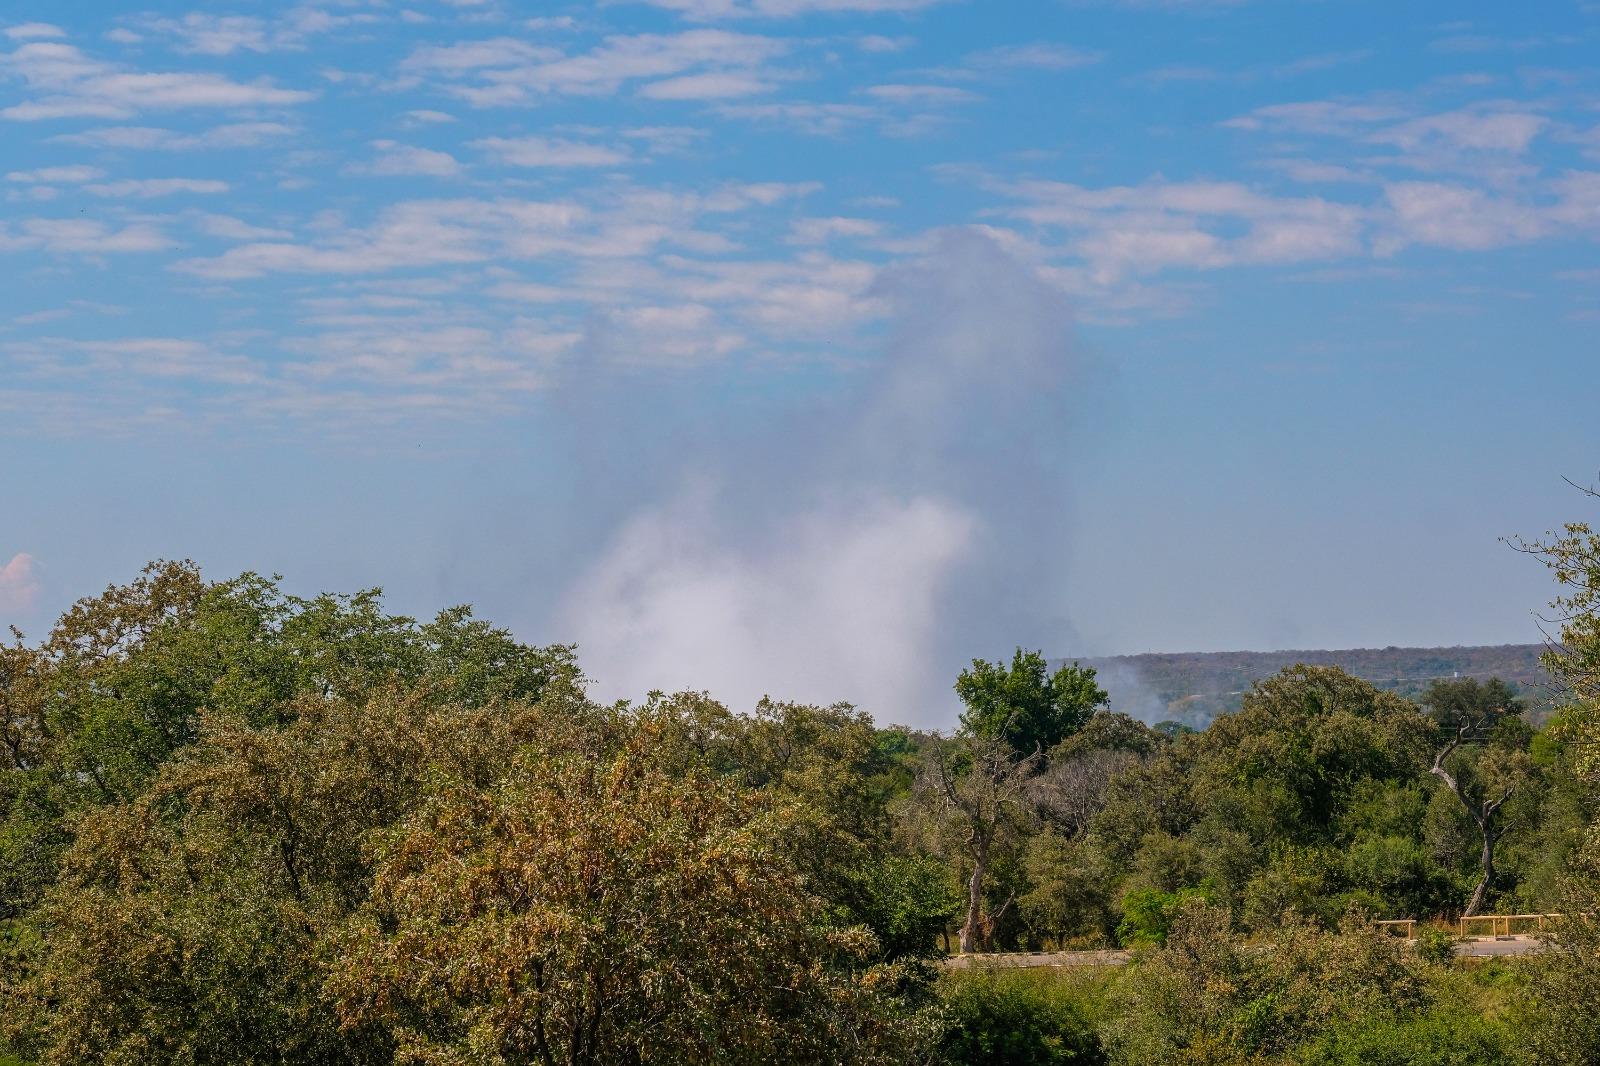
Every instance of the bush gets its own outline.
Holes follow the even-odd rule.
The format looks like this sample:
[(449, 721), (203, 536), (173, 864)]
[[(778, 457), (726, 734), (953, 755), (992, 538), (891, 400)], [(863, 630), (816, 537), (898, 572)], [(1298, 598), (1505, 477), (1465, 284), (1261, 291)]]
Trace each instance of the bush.
[(941, 1047), (943, 1061), (952, 1064), (983, 1064), (987, 1066), (1042, 1066), (1046, 1064), (1098, 1064), (1106, 1061), (1095, 1031), (1094, 1017), (1098, 1012), (1098, 991), (1093, 977), (1054, 970), (973, 970), (949, 976), (942, 990), (947, 1024)]
[(1424, 928), (1416, 938), (1415, 948), (1418, 958), (1430, 964), (1441, 965), (1454, 962), (1456, 938), (1449, 933), (1439, 929), (1428, 929)]
[(1576, 1066), (1600, 1062), (1600, 1014), (1594, 1007), (1600, 1000), (1600, 923), (1578, 919), (1562, 921), (1547, 949), (1528, 962), (1528, 984), (1524, 991), (1518, 1023), (1532, 1058), (1543, 1066)]
[(1419, 1007), (1424, 1001), (1422, 986), (1406, 964), (1398, 943), (1368, 926), (1353, 923), (1335, 934), (1298, 919), (1284, 923), (1267, 942), (1249, 943), (1233, 929), (1227, 911), (1192, 900), (1177, 913), (1166, 946), (1134, 962), (1119, 982), (1115, 999), (1120, 1012), (1101, 1032), (1115, 1062), (1129, 1066), (1214, 1066), (1223, 1062), (1287, 1062), (1299, 1047), (1330, 1032)]
[(1435, 1010), (1412, 1018), (1376, 1017), (1341, 1025), (1314, 1042), (1299, 1060), (1306, 1066), (1498, 1066), (1513, 1060), (1511, 1043), (1504, 1025), (1480, 1015), (1456, 1010)]
[(1123, 917), (1117, 928), (1118, 941), (1125, 947), (1160, 946), (1165, 945), (1175, 917), (1188, 900), (1210, 901), (1206, 890), (1199, 888), (1186, 888), (1173, 892), (1163, 892), (1150, 889), (1140, 889), (1129, 892), (1122, 901)]

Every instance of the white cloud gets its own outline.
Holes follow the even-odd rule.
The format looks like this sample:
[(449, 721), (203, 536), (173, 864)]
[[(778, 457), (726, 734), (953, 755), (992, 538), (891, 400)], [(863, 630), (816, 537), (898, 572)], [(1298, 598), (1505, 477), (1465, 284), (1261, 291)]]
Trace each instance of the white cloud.
[(226, 15), (197, 11), (175, 18), (145, 18), (135, 23), (148, 33), (174, 38), (179, 52), (215, 56), (226, 56), (241, 51), (261, 53), (302, 48), (310, 37), (347, 25), (373, 21), (375, 15), (358, 13), (340, 15), (309, 5), (297, 5), (283, 10), (280, 16), (271, 20), (254, 16)]
[(201, 231), (209, 236), (231, 240), (258, 240), (285, 239), (293, 235), (287, 231), (254, 225), (234, 217), (220, 214), (204, 214), (199, 217), (197, 224)]
[(725, 117), (786, 126), (812, 135), (836, 137), (860, 125), (881, 121), (887, 117), (885, 111), (878, 107), (861, 104), (846, 103), (792, 102), (790, 103), (734, 104), (719, 106), (718, 113)]
[(882, 231), (881, 223), (868, 219), (835, 216), (823, 218), (804, 218), (795, 220), (792, 224), (788, 241), (793, 244), (808, 245), (823, 244), (835, 238), (857, 239), (877, 237)]
[(450, 177), (460, 173), (461, 165), (453, 156), (445, 152), (407, 145), (388, 140), (379, 140), (371, 143), (378, 153), (375, 160), (356, 169), (360, 172), (381, 176), (417, 176)]
[(793, 260), (724, 260), (696, 261), (681, 257), (664, 257), (661, 276), (635, 282), (649, 291), (718, 308), (749, 329), (780, 340), (815, 338), (846, 341), (854, 329), (885, 314), (884, 303), (870, 293), (878, 268), (861, 260), (843, 260), (809, 251)]
[(708, 131), (700, 128), (679, 126), (646, 126), (620, 129), (621, 135), (630, 140), (642, 141), (648, 146), (648, 150), (657, 154), (680, 154), (688, 151), (709, 136)]
[(506, 38), (419, 48), (401, 66), (410, 76), (443, 78), (443, 88), (475, 106), (508, 106), (524, 104), (547, 95), (613, 95), (629, 84), (642, 83), (642, 95), (673, 99), (705, 99), (760, 92), (772, 79), (765, 67), (789, 50), (790, 43), (773, 38), (713, 29), (697, 29), (674, 34), (611, 35), (589, 51), (569, 54), (554, 48)]
[(1264, 161), (1263, 165), (1271, 168), (1293, 181), (1310, 184), (1330, 183), (1339, 184), (1371, 184), (1379, 180), (1371, 170), (1360, 170), (1336, 164), (1318, 162), (1301, 158), (1281, 158)]
[(470, 145), (506, 165), (535, 168), (603, 167), (621, 165), (629, 162), (630, 156), (625, 150), (598, 144), (532, 136), (516, 138), (493, 137), (472, 141)]
[(481, 261), (490, 255), (496, 226), (516, 227), (518, 233), (537, 228), (545, 234), (557, 234), (575, 223), (582, 212), (553, 205), (494, 204), (476, 201), (417, 201), (387, 207), (372, 226), (364, 230), (342, 230), (319, 244), (280, 242), (244, 244), (229, 250), (219, 257), (179, 261), (174, 269), (208, 278), (244, 278), (279, 272), (359, 274), (422, 266)]
[(104, 176), (105, 172), (97, 167), (82, 165), (68, 165), (40, 168), (28, 171), (12, 171), (5, 176), (7, 181), (26, 183), (51, 183), (72, 184), (91, 181)]
[(197, 133), (185, 133), (163, 128), (131, 126), (102, 127), (54, 137), (54, 141), (100, 148), (179, 151), (256, 147), (271, 142), (287, 139), (297, 132), (296, 128), (279, 122), (245, 122), (220, 125)]
[(1096, 189), (1063, 183), (1023, 181), (1010, 189), (1024, 204), (1013, 213), (1037, 225), (1060, 228), (1073, 234), (1069, 250), (1086, 261), (1100, 282), (1173, 268), (1208, 269), (1237, 265), (1297, 262), (1360, 254), (1368, 214), (1363, 208), (1312, 197), (1274, 197), (1232, 182), (1152, 182), (1139, 186), (1118, 186)]
[(1416, 119), (1372, 133), (1370, 139), (1377, 143), (1391, 144), (1406, 150), (1416, 150), (1437, 143), (1458, 149), (1519, 155), (1526, 152), (1533, 140), (1549, 123), (1545, 117), (1524, 111), (1489, 108), (1480, 106)]
[(0, 110), (0, 116), (21, 122), (68, 117), (125, 118), (150, 110), (289, 106), (313, 99), (313, 93), (280, 88), (265, 79), (243, 84), (215, 74), (196, 72), (147, 73), (129, 71), (88, 57), (74, 45), (38, 41), (24, 44), (11, 53), (0, 54), (0, 70), (8, 70), (21, 79), (32, 93), (32, 98)]
[(1026, 44), (1004, 46), (988, 49), (968, 56), (964, 65), (976, 70), (1000, 72), (1027, 69), (1060, 71), (1096, 64), (1104, 58), (1101, 53), (1050, 42), (1035, 42)]
[(876, 99), (899, 104), (940, 105), (972, 102), (981, 98), (969, 90), (949, 86), (918, 84), (881, 84), (866, 88), (863, 93)]
[(710, 72), (683, 76), (652, 82), (638, 90), (646, 98), (664, 100), (717, 100), (765, 94), (775, 87), (770, 81), (748, 72)]
[(917, 43), (915, 38), (907, 36), (890, 36), (869, 34), (856, 37), (853, 42), (861, 51), (871, 54), (890, 54), (900, 52), (912, 47)]
[(1461, 250), (1482, 250), (1537, 238), (1548, 231), (1551, 221), (1542, 211), (1473, 189), (1434, 182), (1400, 182), (1385, 187), (1385, 196), (1393, 213), (1393, 232), (1380, 244), (1380, 251), (1391, 252), (1413, 242)]
[(4, 32), (6, 36), (14, 40), (29, 40), (63, 38), (67, 35), (64, 30), (54, 25), (38, 22), (32, 22), (10, 26)]
[(672, 306), (637, 306), (612, 311), (591, 322), (587, 342), (591, 352), (611, 362), (634, 365), (696, 365), (724, 358), (746, 343), (745, 336), (727, 328), (713, 308), (700, 304), (683, 304)]
[(1388, 103), (1351, 103), (1339, 101), (1307, 101), (1258, 107), (1245, 115), (1225, 121), (1222, 125), (1236, 129), (1282, 131), (1347, 136), (1366, 129), (1377, 123), (1390, 122), (1406, 117), (1405, 111)]
[(180, 51), (208, 55), (224, 56), (240, 50), (263, 52), (271, 51), (274, 46), (266, 19), (247, 16), (227, 16), (198, 12), (191, 12), (177, 19), (152, 19), (142, 24), (150, 31), (169, 35), (178, 39)]
[(36, 218), (8, 224), (0, 222), (0, 252), (38, 250), (54, 254), (96, 257), (101, 255), (160, 251), (173, 247), (174, 242), (152, 223), (135, 223), (116, 229), (98, 221), (79, 218), (55, 219)]
[(608, 190), (606, 204), (596, 209), (571, 201), (441, 199), (402, 202), (383, 209), (374, 223), (366, 228), (335, 227), (317, 243), (255, 243), (238, 246), (217, 257), (180, 261), (174, 269), (210, 278), (244, 278), (279, 272), (360, 274), (431, 265), (474, 263), (494, 258), (513, 260), (551, 257), (618, 259), (643, 255), (667, 245), (726, 247), (721, 237), (695, 228), (701, 216), (744, 211), (804, 195), (811, 187), (777, 183), (731, 184), (699, 194), (677, 194), (641, 189)]
[(454, 75), (486, 69), (508, 69), (560, 59), (563, 54), (558, 48), (533, 44), (515, 38), (495, 38), (476, 41), (424, 46), (415, 50), (402, 64), (404, 69)]
[(931, 7), (944, 0), (643, 0), (643, 2), (668, 10), (694, 21), (713, 21), (725, 19), (760, 17), (773, 18), (789, 18), (818, 13), (838, 14), (907, 13)]
[(1406, 154), (1392, 161), (1416, 170), (1483, 170), (1485, 156), (1517, 157), (1526, 153), (1536, 138), (1552, 124), (1544, 115), (1507, 101), (1485, 101), (1449, 112), (1415, 115), (1390, 103), (1355, 103), (1335, 101), (1312, 101), (1263, 107), (1223, 123), (1227, 127), (1246, 130), (1295, 133), (1342, 138), (1360, 144), (1393, 146)]
[(45, 338), (7, 346), (8, 357), (44, 375), (59, 375), (155, 379), (179, 379), (225, 385), (251, 385), (261, 379), (260, 370), (246, 357), (221, 352), (202, 342), (181, 338), (156, 337), (90, 341), (61, 338)]
[(577, 334), (548, 332), (522, 323), (501, 331), (473, 325), (437, 325), (408, 322), (403, 319), (329, 331), (295, 341), (292, 348), (304, 358), (291, 368), (293, 375), (314, 388), (327, 383), (383, 388), (400, 407), (405, 405), (397, 394), (434, 398), (444, 394), (474, 396), (498, 408), (508, 394), (533, 392), (548, 385), (549, 367), (577, 343)]
[(0, 611), (19, 612), (30, 611), (35, 605), (40, 589), (36, 573), (36, 563), (34, 557), (24, 552), (17, 552), (4, 566), (0, 566)]
[(226, 192), (230, 186), (221, 180), (207, 179), (163, 178), (165, 179), (128, 179), (84, 186), (86, 190), (96, 195), (105, 197), (147, 199), (182, 194), (200, 194), (211, 195)]

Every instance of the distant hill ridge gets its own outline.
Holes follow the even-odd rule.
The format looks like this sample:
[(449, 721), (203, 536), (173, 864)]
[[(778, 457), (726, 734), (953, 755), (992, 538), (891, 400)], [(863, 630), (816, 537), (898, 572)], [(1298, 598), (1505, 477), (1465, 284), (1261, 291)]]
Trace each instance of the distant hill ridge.
[(1384, 688), (1415, 698), (1435, 679), (1459, 676), (1486, 679), (1495, 675), (1515, 685), (1528, 701), (1536, 718), (1544, 716), (1554, 697), (1550, 677), (1538, 660), (1546, 648), (1543, 644), (1328, 650), (1310, 649), (1262, 652), (1158, 653), (1056, 660), (1094, 666), (1111, 698), (1112, 707), (1151, 723), (1168, 719), (1201, 729), (1216, 716), (1239, 709), (1241, 696), (1253, 682), (1298, 663), (1335, 666)]

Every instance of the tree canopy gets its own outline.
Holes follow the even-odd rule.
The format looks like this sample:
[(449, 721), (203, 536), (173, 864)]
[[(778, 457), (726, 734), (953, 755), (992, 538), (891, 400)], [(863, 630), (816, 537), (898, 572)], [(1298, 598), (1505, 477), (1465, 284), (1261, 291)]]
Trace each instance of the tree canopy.
[(977, 658), (957, 679), (955, 689), (965, 707), (960, 719), (963, 728), (977, 736), (1003, 741), (1021, 755), (1046, 752), (1085, 726), (1095, 711), (1108, 705), (1108, 694), (1097, 685), (1095, 669), (1066, 664), (1051, 674), (1042, 652), (1016, 650), (1009, 668), (1001, 661), (991, 663)]
[[(1590, 540), (1573, 533), (1543, 547), (1570, 589), (1564, 643), (1551, 656), (1572, 697), (1548, 723), (1529, 720), (1522, 694), (1498, 680), (1443, 678), (1414, 702), (1329, 666), (1293, 666), (1254, 683), (1234, 711), (1199, 731), (1148, 726), (1112, 708), (1093, 671), (1018, 649), (1009, 664), (976, 660), (955, 682), (965, 712), (948, 735), (880, 724), (861, 708), (766, 701), (741, 712), (694, 691), (605, 705), (589, 699), (573, 648), (529, 645), (458, 606), (424, 622), (387, 612), (378, 590), (300, 599), (259, 574), (208, 582), (191, 563), (155, 563), (133, 581), (76, 603), (43, 639), (0, 646), (0, 1049), (35, 1063), (1069, 1062), (1267, 1064), (1397, 1061), (1502, 1062), (1521, 1052), (1504, 1028), (1514, 1016), (1543, 1062), (1590, 1062), (1600, 1047), (1586, 1019), (1600, 985), (1593, 924), (1574, 918), (1513, 987), (1464, 990), (1446, 944), (1406, 953), (1367, 924), (1375, 918), (1449, 916), (1481, 907), (1586, 913), (1600, 896), (1600, 720), (1584, 679), (1596, 600), (1588, 593)], [(1120, 946), (1138, 951), (1135, 964), (1093, 987), (940, 973), (944, 953)]]

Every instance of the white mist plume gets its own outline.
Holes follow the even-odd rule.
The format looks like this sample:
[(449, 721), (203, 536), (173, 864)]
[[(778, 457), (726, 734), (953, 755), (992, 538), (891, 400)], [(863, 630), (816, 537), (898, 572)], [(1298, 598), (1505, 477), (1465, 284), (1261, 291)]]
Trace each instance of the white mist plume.
[(1142, 672), (1131, 663), (1102, 660), (1096, 664), (1098, 680), (1110, 697), (1110, 705), (1113, 710), (1133, 717), (1148, 725), (1153, 725), (1173, 717), (1166, 702), (1146, 680)]
[(715, 515), (709, 491), (700, 489), (666, 507), (636, 516), (620, 531), (603, 557), (572, 590), (572, 618), (585, 662), (607, 691), (636, 694), (654, 688), (673, 690), (707, 688), (737, 706), (749, 706), (763, 695), (825, 703), (847, 698), (870, 708), (900, 708), (907, 694), (896, 687), (926, 672), (938, 598), (950, 571), (971, 548), (975, 519), (944, 501), (883, 499), (850, 506), (818, 507), (751, 543), (734, 543)]
[(34, 559), (30, 554), (18, 552), (0, 568), (0, 611), (21, 613), (32, 609), (38, 597), (39, 583), (36, 576)]
[(638, 696), (651, 689), (703, 689), (739, 708), (762, 696), (818, 702), (850, 701), (886, 721), (941, 725), (953, 718), (952, 680), (967, 658), (1008, 654), (1014, 644), (1060, 648), (1067, 639), (1057, 569), (1065, 550), (1067, 398), (1073, 364), (1064, 296), (979, 230), (942, 232), (925, 257), (883, 270), (874, 291), (890, 308), (893, 330), (884, 357), (859, 379), (860, 390), (833, 410), (753, 438), (721, 442), (711, 468), (683, 473), (668, 501), (639, 508), (605, 541), (596, 559), (567, 590), (559, 630), (577, 639), (581, 661), (601, 697)]

